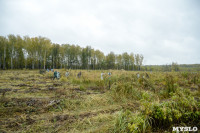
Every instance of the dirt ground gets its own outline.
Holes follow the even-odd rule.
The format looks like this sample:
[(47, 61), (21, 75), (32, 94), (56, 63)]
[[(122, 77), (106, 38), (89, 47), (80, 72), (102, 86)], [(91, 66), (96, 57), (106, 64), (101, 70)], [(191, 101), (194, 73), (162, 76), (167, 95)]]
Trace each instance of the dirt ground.
[[(64, 70), (61, 70), (61, 79), (57, 80), (58, 79), (52, 80), (53, 76), (53, 72), (49, 72), (44, 74), (39, 74), (38, 70), (15, 70), (11, 71), (0, 71), (0, 96), (1, 100), (0, 104), (0, 132), (112, 132), (112, 128), (114, 127), (114, 122), (116, 114), (124, 108), (131, 107), (124, 103), (116, 103), (112, 101), (107, 94), (108, 88), (101, 88), (90, 83), (83, 87), (71, 80), (81, 80), (87, 76), (83, 73), (80, 79), (76, 76), (77, 71), (73, 71), (67, 79), (64, 75)], [(89, 78), (93, 79), (97, 75), (93, 75)], [(100, 74), (100, 71), (97, 76), (97, 78)], [(100, 77), (96, 80), (100, 80)]]

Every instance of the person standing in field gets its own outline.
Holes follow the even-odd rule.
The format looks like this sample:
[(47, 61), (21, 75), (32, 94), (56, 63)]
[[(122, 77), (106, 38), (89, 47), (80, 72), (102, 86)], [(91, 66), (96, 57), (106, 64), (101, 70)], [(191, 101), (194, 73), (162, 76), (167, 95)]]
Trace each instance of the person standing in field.
[(70, 75), (68, 71), (67, 71), (65, 75), (67, 77)]
[(81, 75), (81, 70), (77, 75), (78, 78), (80, 78), (82, 74)]
[(60, 74), (61, 73), (57, 72), (57, 79), (61, 78), (60, 77)]
[(54, 72), (54, 76), (53, 81), (56, 77), (57, 79), (57, 71)]
[(101, 80), (103, 80), (103, 77), (104, 73), (101, 73)]
[(140, 74), (138, 72), (137, 74), (137, 78), (140, 78)]

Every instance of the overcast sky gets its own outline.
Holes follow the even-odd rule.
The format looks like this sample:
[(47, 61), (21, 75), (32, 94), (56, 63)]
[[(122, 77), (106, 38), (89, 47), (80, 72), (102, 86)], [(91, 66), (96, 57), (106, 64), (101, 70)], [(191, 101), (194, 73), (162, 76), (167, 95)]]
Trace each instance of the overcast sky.
[(93, 48), (101, 50), (106, 54), (112, 51), (117, 54), (125, 52), (131, 53), (130, 52), (142, 54), (144, 55), (144, 64), (168, 64), (174, 61), (180, 64), (189, 64), (200, 63), (200, 0), (0, 0), (0, 35), (6, 36), (9, 34), (13, 34), (23, 36), (27, 35), (31, 37), (40, 36), (48, 37), (54, 43), (65, 44), (63, 43), (76, 44), (82, 47), (89, 45)]

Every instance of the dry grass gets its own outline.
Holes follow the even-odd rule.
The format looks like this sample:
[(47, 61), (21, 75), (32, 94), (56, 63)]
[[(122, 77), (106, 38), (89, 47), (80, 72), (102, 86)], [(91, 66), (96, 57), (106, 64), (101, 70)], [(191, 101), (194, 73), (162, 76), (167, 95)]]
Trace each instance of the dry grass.
[[(167, 100), (170, 94), (166, 94), (166, 86), (165, 73), (148, 73), (149, 78), (145, 77), (146, 73), (140, 71), (140, 79), (135, 74), (139, 72), (109, 70), (112, 73), (111, 79), (107, 74), (108, 70), (102, 71), (98, 70), (94, 71), (78, 70), (70, 70), (70, 76), (65, 78), (65, 70), (61, 69), (58, 70), (61, 74), (61, 79), (52, 80), (53, 76), (53, 72), (49, 72), (44, 74), (39, 74), (39, 70), (18, 70), (0, 71), (1, 74), (0, 79), (0, 92), (6, 90), (5, 94), (1, 93), (0, 96), (0, 132), (6, 131), (7, 132), (103, 132), (111, 132), (115, 131), (116, 120), (119, 116), (119, 112), (122, 110), (129, 110), (132, 112), (136, 112), (145, 108), (144, 101), (151, 102)], [(173, 82), (177, 83), (178, 87), (191, 89), (193, 96), (198, 98), (200, 91), (200, 82), (197, 75), (194, 82), (194, 76), (178, 73), (169, 73), (174, 76)], [(105, 73), (104, 80), (101, 81), (100, 76), (101, 72)], [(82, 73), (81, 79), (77, 77), (77, 73), (81, 71)], [(111, 84), (111, 89), (109, 89), (109, 79)], [(143, 104), (141, 108), (139, 104)]]

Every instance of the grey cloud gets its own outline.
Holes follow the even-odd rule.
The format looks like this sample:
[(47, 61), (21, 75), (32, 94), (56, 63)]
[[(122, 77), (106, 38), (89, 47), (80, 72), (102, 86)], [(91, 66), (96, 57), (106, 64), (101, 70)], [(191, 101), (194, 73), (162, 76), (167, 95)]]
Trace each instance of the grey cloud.
[(61, 43), (77, 44), (81, 46), (91, 45), (94, 48), (100, 49), (107, 54), (112, 51), (118, 54), (127, 51), (127, 52), (140, 53), (144, 55), (145, 59), (145, 64), (166, 64), (176, 60), (179, 63), (200, 63), (200, 56), (199, 52), (200, 46), (200, 25), (199, 27), (200, 19), (199, 15), (200, 13), (200, 2), (197, 0), (162, 0), (143, 0), (139, 1), (135, 0), (100, 0), (102, 1), (94, 0), (46, 0), (42, 1), (36, 0), (17, 0), (2, 0), (0, 3), (0, 28), (1, 26), (0, 35), (7, 35), (11, 33), (16, 34), (34, 36), (45, 36), (51, 39), (53, 42), (63, 44)]

